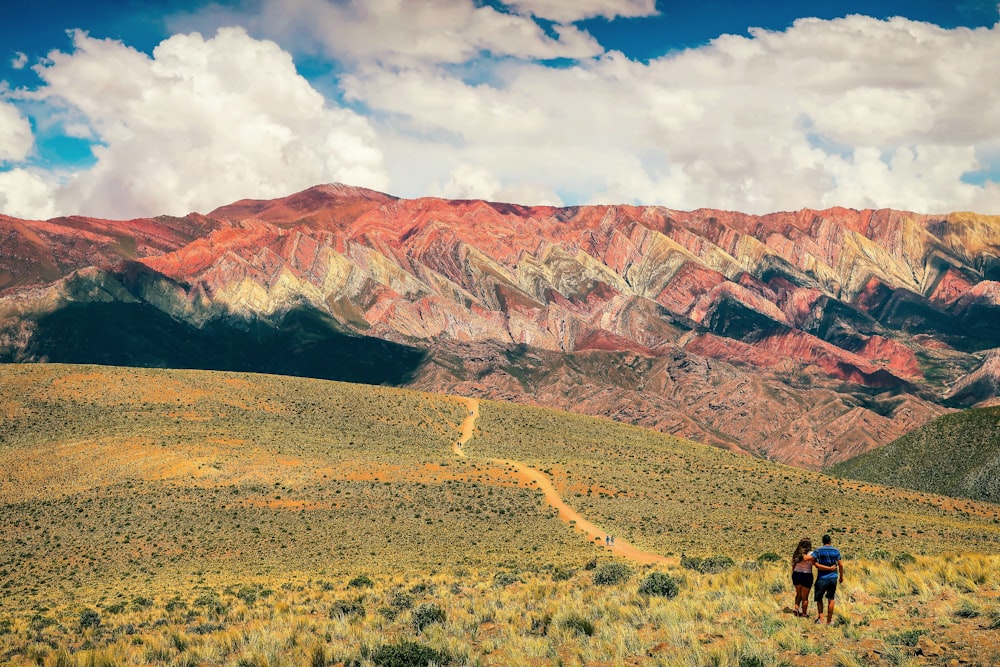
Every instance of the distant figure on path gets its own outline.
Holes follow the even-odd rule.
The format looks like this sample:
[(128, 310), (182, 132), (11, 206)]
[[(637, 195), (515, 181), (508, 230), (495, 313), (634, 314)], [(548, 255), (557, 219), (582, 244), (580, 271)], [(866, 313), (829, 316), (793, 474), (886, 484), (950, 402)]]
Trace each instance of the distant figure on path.
[(615, 545), (615, 537), (613, 534), (610, 538), (611, 547)]
[(605, 538), (606, 546), (610, 546), (611, 544), (611, 537), (608, 535), (607, 534)]
[(815, 622), (820, 624), (823, 614), (822, 602), (824, 595), (828, 600), (826, 624), (831, 624), (835, 605), (834, 601), (838, 582), (843, 580), (844, 574), (841, 553), (831, 543), (831, 537), (827, 534), (822, 537), (823, 546), (813, 551), (813, 555), (818, 573), (815, 584), (815, 599), (818, 615)]
[(812, 569), (816, 559), (812, 554), (812, 544), (810, 538), (802, 538), (798, 544), (792, 556), (792, 581), (795, 591), (795, 616), (808, 617), (809, 594), (814, 580)]

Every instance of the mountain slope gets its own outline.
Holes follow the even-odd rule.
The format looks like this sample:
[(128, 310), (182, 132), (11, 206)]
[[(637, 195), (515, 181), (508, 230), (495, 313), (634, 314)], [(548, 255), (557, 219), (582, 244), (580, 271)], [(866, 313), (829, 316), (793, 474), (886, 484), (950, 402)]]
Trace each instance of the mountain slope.
[(467, 416), (466, 402), (452, 397), (372, 386), (265, 375), (50, 364), (0, 365), (0, 594), (26, 600), (40, 580), (51, 581), (50, 594), (98, 581), (139, 585), (150, 576), (162, 581), (212, 570), (230, 577), (319, 570), (334, 572), (416, 570), (455, 565), (491, 568), (504, 561), (539, 567), (584, 562), (597, 552), (589, 539), (558, 519), (510, 461), (542, 472), (567, 504), (598, 525), (652, 554), (714, 554), (724, 548), (730, 556), (753, 558), (765, 551), (786, 551), (798, 535), (836, 531), (841, 548), (863, 555), (884, 547), (885, 535), (895, 532), (892, 549), (936, 554), (959, 548), (991, 553), (1000, 541), (999, 507), (845, 481), (743, 456), (612, 421), (502, 402), (480, 401), (474, 432), (459, 457), (452, 449)]
[[(40, 258), (0, 292), (0, 359), (27, 361), (54, 358), (37, 343), (38, 323), (75, 303), (125, 298), (161, 311), (166, 317), (199, 330), (225, 323), (209, 337), (280, 326), (287, 312), (306, 310), (323, 322), (319, 338), (352, 335), (406, 346), (420, 363), (397, 374), (372, 375), (368, 381), (546, 405), (606, 416), (805, 467), (820, 468), (889, 441), (959, 405), (973, 405), (996, 397), (1000, 370), (988, 356), (1000, 343), (1000, 230), (998, 219), (968, 214), (929, 216), (896, 211), (808, 210), (759, 216), (709, 210), (685, 212), (659, 207), (601, 206), (559, 208), (433, 199), (403, 200), (357, 188), (328, 184), (274, 201), (245, 201), (180, 220), (201, 227), (193, 239), (176, 247), (146, 245), (133, 259), (108, 251), (94, 260), (104, 275), (94, 287), (78, 289), (92, 277), (73, 263), (50, 269)], [(200, 365), (197, 359), (217, 356), (211, 345), (199, 342), (189, 364), (133, 352), (118, 361), (148, 365)], [(255, 369), (308, 374), (309, 363), (277, 368), (262, 361)], [(314, 357), (346, 358), (339, 346), (318, 345)], [(68, 323), (84, 314), (63, 318), (67, 339), (88, 325)], [(257, 357), (245, 354), (246, 365), (226, 368), (252, 369)], [(63, 237), (42, 242), (61, 247), (70, 243)], [(135, 340), (140, 352), (160, 344)], [(48, 224), (20, 220), (25, 229)]]
[(943, 416), (907, 434), (883, 447), (843, 462), (833, 467), (830, 472), (839, 476), (935, 493), (1000, 503), (1000, 406), (963, 411)]

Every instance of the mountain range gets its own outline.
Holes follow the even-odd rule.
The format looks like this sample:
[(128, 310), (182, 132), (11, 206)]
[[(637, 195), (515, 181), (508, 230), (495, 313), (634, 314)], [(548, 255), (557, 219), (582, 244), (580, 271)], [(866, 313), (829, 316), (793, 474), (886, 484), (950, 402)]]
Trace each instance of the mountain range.
[(819, 469), (880, 446), (953, 409), (997, 402), (1000, 374), (1000, 218), (966, 213), (927, 215), (891, 210), (814, 209), (757, 216), (714, 210), (681, 211), (651, 206), (548, 207), (428, 198), (408, 200), (345, 185), (323, 185), (277, 200), (244, 200), (204, 214), (119, 221), (73, 216), (41, 221), (0, 217), (0, 361), (92, 363), (268, 372), (378, 384), (544, 405), (627, 422), (798, 466)]

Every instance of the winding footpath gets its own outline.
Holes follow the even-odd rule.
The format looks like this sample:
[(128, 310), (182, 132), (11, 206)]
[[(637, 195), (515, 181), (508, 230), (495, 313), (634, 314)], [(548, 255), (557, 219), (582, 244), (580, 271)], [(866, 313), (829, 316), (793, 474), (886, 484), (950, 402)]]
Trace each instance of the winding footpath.
[[(614, 554), (643, 564), (670, 563), (675, 561), (655, 553), (643, 551), (618, 537), (614, 546), (605, 546), (605, 536), (610, 534), (585, 518), (563, 500), (547, 475), (519, 461), (495, 459), (491, 459), (492, 462), (513, 468), (517, 479), (529, 486), (535, 486), (542, 492), (547, 504), (558, 511), (558, 517), (573, 528), (580, 531), (592, 542), (599, 542), (602, 547)], [(479, 400), (474, 398), (458, 397), (468, 407), (468, 413), (461, 426), (461, 437), (452, 445), (453, 453), (462, 458), (467, 458), (465, 447), (474, 434), (476, 420), (479, 415)]]

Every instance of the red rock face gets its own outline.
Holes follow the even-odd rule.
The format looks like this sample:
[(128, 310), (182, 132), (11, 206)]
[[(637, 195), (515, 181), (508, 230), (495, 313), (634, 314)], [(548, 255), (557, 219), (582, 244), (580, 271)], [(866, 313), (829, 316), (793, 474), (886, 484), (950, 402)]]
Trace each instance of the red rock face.
[[(0, 301), (0, 318), (11, 332), (32, 301), (19, 286), (53, 284), (45, 306), (73, 299), (58, 280), (87, 265), (119, 271), (124, 262), (137, 261), (170, 281), (170, 287), (131, 282), (128, 297), (147, 301), (174, 318), (199, 326), (215, 317), (271, 318), (303, 305), (331, 318), (339, 329), (428, 349), (431, 355), (409, 383), (416, 388), (539, 403), (627, 421), (803, 466), (819, 468), (888, 441), (942, 412), (947, 387), (984, 364), (984, 351), (1000, 345), (1000, 220), (968, 215), (926, 216), (897, 211), (807, 210), (758, 216), (711, 210), (684, 212), (657, 207), (607, 206), (556, 208), (433, 199), (403, 200), (357, 188), (331, 184), (273, 201), (241, 201), (201, 216), (116, 222), (71, 218), (42, 222), (0, 218), (0, 287), (8, 295)], [(963, 388), (962, 401), (990, 400), (992, 366)], [(26, 334), (0, 334), (0, 344), (15, 348)]]

